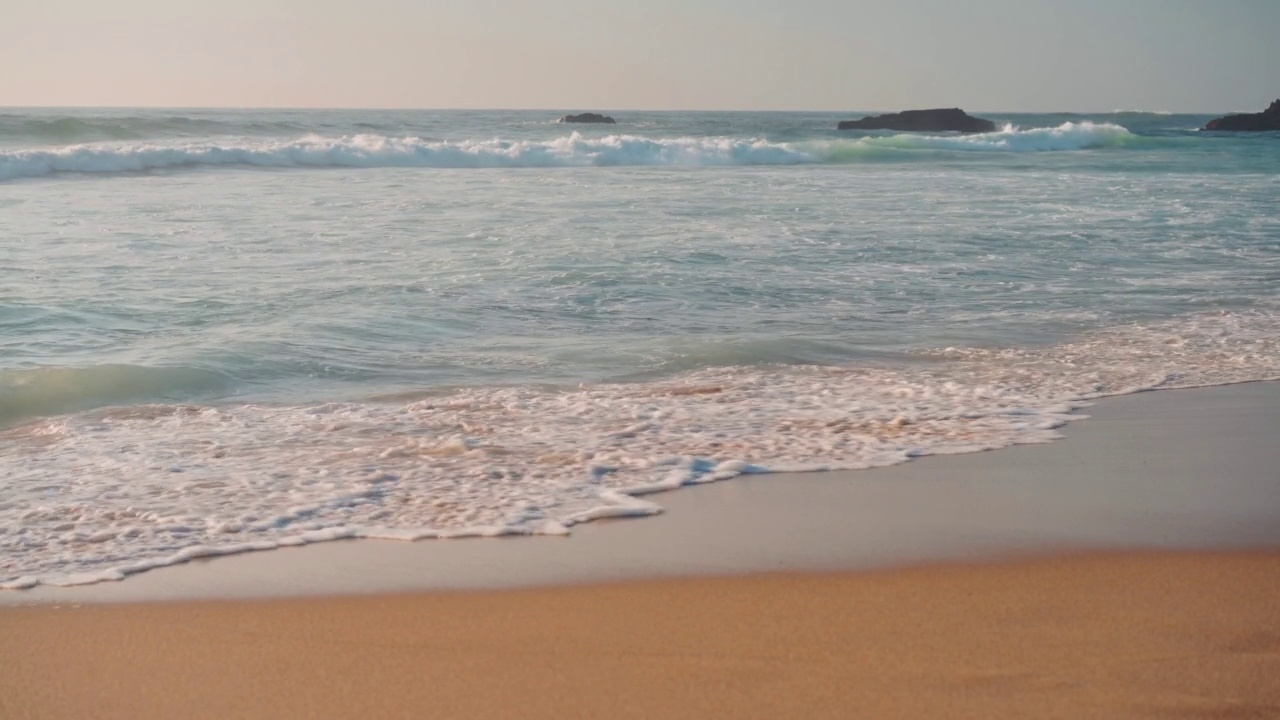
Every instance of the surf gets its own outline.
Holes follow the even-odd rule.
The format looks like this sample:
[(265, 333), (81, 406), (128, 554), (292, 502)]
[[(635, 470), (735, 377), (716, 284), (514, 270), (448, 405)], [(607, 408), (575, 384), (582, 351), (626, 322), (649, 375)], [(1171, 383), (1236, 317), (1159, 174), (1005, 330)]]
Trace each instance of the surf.
[(1109, 123), (1068, 122), (1056, 127), (1022, 129), (1010, 124), (995, 132), (963, 135), (917, 134), (870, 135), (860, 138), (812, 145), (810, 151), (828, 162), (849, 162), (867, 158), (888, 157), (913, 152), (917, 154), (929, 151), (1003, 153), (1031, 153), (1079, 151), (1122, 147), (1135, 142), (1139, 138), (1122, 126)]
[(508, 140), (504, 139), (441, 141), (373, 134), (328, 137), (314, 134), (288, 140), (243, 140), (149, 143), (96, 143), (0, 152), (0, 181), (63, 174), (114, 174), (222, 167), (265, 168), (418, 168), (463, 169), (584, 167), (647, 167), (777, 166), (847, 162), (900, 151), (1040, 152), (1081, 150), (1121, 146), (1136, 137), (1120, 125), (1069, 122), (1057, 127), (1024, 129), (1008, 126), (998, 132), (973, 135), (914, 135), (870, 136), (847, 140), (782, 143), (760, 138), (708, 137), (655, 138), (624, 134), (592, 137), (577, 132), (550, 140)]
[(809, 155), (785, 145), (754, 139), (676, 137), (655, 139), (628, 135), (588, 138), (576, 132), (568, 136), (544, 141), (479, 140), (432, 141), (417, 137), (396, 137), (372, 134), (334, 137), (311, 135), (288, 141), (247, 141), (133, 144), (85, 144), (53, 149), (18, 150), (0, 153), (0, 179), (30, 178), (62, 173), (107, 174), (219, 166), (278, 168), (350, 168), (397, 167), (449, 169), (608, 166), (668, 166), (779, 165), (814, 162)]
[(1075, 410), (1092, 399), (1155, 389), (1227, 384), (1280, 378), (1280, 315), (1257, 311), (1203, 315), (1107, 328), (1053, 346), (941, 347), (920, 351), (917, 362), (893, 366), (780, 366), (703, 368), (650, 382), (585, 384), (577, 387), (473, 386), (438, 395), (300, 404), (165, 405), (107, 409), (31, 423), (0, 434), (0, 471), (16, 499), (0, 506), (1, 548), (0, 589), (118, 580), (144, 570), (197, 558), (347, 538), (417, 539), (524, 534), (562, 534), (576, 524), (604, 517), (655, 514), (660, 508), (638, 496), (752, 473), (867, 468), (895, 464), (926, 455), (964, 453), (1053, 440)]

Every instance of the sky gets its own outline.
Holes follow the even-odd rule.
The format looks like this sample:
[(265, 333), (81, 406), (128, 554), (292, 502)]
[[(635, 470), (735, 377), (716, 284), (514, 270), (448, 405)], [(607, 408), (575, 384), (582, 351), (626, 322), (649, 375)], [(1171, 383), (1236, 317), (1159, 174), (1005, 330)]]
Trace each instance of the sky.
[(631, 0), (90, 0), (0, 0), (0, 106), (326, 107), (443, 108), (888, 110), (956, 106), (978, 111), (1107, 111), (1119, 109), (1185, 112), (1261, 110), (1280, 94), (1280, 0)]

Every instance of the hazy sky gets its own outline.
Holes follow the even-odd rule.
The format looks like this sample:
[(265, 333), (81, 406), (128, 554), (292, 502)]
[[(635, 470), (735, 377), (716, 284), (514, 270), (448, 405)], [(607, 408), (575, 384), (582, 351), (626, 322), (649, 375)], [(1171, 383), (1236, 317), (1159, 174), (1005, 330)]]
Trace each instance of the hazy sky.
[(1280, 0), (638, 0), (626, 3), (599, 0), (0, 0), (0, 105), (301, 106), (338, 107), (653, 109), (888, 109), (957, 105), (973, 110), (1164, 110), (1192, 112), (1261, 109), (1280, 95)]

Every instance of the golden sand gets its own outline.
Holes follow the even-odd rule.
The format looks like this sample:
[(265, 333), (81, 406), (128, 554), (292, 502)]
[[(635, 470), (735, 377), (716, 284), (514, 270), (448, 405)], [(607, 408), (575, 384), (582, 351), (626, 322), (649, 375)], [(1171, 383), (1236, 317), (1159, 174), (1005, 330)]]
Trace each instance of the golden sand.
[(38, 718), (112, 719), (357, 718), (1059, 718), (1280, 718), (1280, 553), (1087, 556), (863, 573), (712, 578), (505, 591), (332, 598), (0, 609), (0, 716), (7, 720)]

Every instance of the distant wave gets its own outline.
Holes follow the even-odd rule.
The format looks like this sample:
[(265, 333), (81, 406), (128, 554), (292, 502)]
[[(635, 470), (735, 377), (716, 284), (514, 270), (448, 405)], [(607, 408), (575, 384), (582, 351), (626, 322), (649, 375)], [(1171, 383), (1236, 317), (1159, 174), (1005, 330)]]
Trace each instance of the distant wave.
[(274, 121), (232, 123), (209, 119), (180, 116), (164, 117), (137, 117), (129, 116), (111, 117), (35, 116), (15, 114), (0, 114), (0, 140), (27, 141), (38, 143), (66, 143), (123, 140), (136, 140), (159, 137), (197, 137), (263, 134), (297, 133), (303, 128), (293, 123)]
[(272, 140), (183, 143), (120, 144), (104, 143), (0, 152), (0, 180), (37, 177), (60, 173), (119, 173), (215, 166), (282, 167), (311, 167), (519, 168), (524, 167), (785, 165), (853, 161), (887, 151), (927, 150), (1028, 152), (1074, 150), (1120, 145), (1135, 136), (1119, 125), (1070, 122), (1054, 128), (1020, 130), (1009, 126), (998, 132), (966, 136), (910, 135), (879, 136), (796, 143), (773, 143), (762, 139), (711, 137), (650, 138), (628, 135), (585, 137), (578, 133), (546, 141), (477, 140), (448, 142), (370, 134), (336, 137), (309, 136), (285, 141)]
[(837, 144), (826, 157), (833, 160), (847, 159), (861, 149), (976, 151), (1027, 152), (1067, 151), (1119, 146), (1138, 138), (1122, 126), (1107, 123), (1099, 124), (1088, 122), (1075, 123), (1069, 122), (1053, 128), (1019, 129), (1009, 124), (997, 132), (967, 135), (924, 135), (906, 134), (862, 138), (850, 144)]
[(720, 138), (675, 138), (653, 139), (624, 135), (588, 139), (577, 133), (547, 141), (519, 141), (493, 140), (453, 142), (429, 141), (414, 137), (397, 138), (370, 134), (332, 138), (310, 135), (296, 140), (219, 143), (108, 145), (99, 144), (0, 153), (0, 179), (43, 176), (54, 173), (111, 173), (222, 165), (270, 167), (396, 167), (471, 168), (664, 165), (675, 166), (794, 164), (815, 161), (810, 155), (783, 145), (760, 140)]

